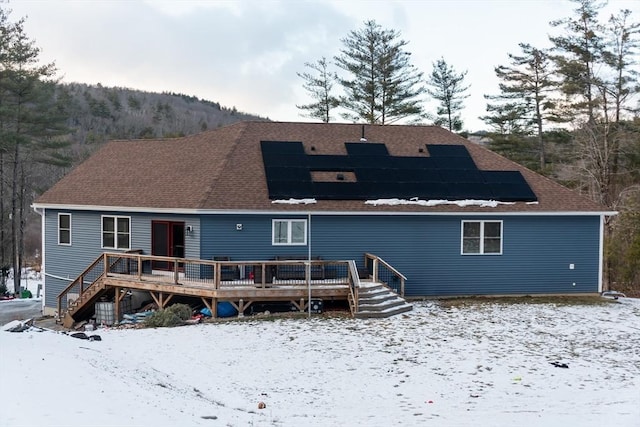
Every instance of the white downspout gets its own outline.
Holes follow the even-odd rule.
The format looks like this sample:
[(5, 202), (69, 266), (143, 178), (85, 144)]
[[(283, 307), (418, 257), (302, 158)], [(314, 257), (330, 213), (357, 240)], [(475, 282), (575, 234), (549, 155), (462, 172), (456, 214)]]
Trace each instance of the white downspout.
[(605, 215), (600, 215), (600, 219), (599, 242), (599, 260), (598, 283), (598, 292), (601, 294), (603, 291), (603, 279), (604, 257), (604, 233), (605, 219)]
[(307, 275), (306, 273), (308, 284), (308, 317), (311, 318), (311, 257), (312, 253), (311, 244), (311, 211), (308, 214), (308, 225), (307, 223), (308, 233), (307, 239), (308, 247)]
[[(39, 209), (33, 206), (33, 210), (41, 216), (41, 259), (40, 272), (43, 277), (47, 276), (46, 275), (45, 270), (45, 235), (46, 237), (45, 228), (45, 208)], [(43, 315), (45, 310), (46, 302), (46, 278), (43, 282), (42, 295), (42, 308), (41, 308)]]

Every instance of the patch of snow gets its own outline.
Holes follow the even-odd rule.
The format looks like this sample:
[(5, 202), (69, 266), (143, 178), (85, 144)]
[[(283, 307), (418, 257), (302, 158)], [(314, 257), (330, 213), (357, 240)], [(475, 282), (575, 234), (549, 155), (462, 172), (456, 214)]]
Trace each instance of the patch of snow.
[(474, 200), (470, 199), (464, 200), (424, 200), (416, 198), (406, 199), (390, 198), (392, 199), (384, 199), (368, 200), (364, 202), (367, 204), (376, 206), (383, 205), (388, 205), (392, 206), (399, 205), (414, 205), (432, 207), (442, 205), (456, 205), (460, 207), (474, 206), (487, 207), (495, 207), (499, 205), (512, 205), (516, 202), (503, 202), (492, 200)]
[[(4, 399), (0, 415), (0, 426), (135, 426), (321, 426), (336, 425), (359, 426), (427, 425), (467, 427), (482, 425), (533, 427), (598, 426), (637, 427), (639, 418), (640, 362), (638, 355), (640, 320), (640, 299), (625, 299), (602, 305), (513, 304), (486, 302), (448, 307), (433, 301), (415, 302), (413, 312), (385, 319), (326, 318), (258, 320), (247, 318), (241, 322), (210, 323), (174, 328), (144, 329), (97, 329), (102, 341), (79, 340), (64, 334), (34, 328), (22, 333), (0, 332), (0, 365), (15, 368), (3, 370), (0, 391)], [(15, 395), (27, 400), (15, 405)]]
[(531, 202), (526, 202), (527, 205), (537, 205), (540, 203), (537, 201), (529, 201)]
[(274, 200), (273, 199), (272, 204), (313, 204), (317, 203), (316, 199), (314, 198), (308, 198), (298, 199), (290, 198), (288, 199), (280, 199)]
[[(23, 268), (21, 276), (21, 287), (30, 291), (31, 291), (34, 297), (37, 295), (38, 287), (40, 284), (42, 289), (44, 285), (44, 278), (42, 273), (31, 268)], [(10, 293), (11, 292), (15, 292), (14, 287), (13, 270), (11, 269), (7, 278), (6, 285)]]

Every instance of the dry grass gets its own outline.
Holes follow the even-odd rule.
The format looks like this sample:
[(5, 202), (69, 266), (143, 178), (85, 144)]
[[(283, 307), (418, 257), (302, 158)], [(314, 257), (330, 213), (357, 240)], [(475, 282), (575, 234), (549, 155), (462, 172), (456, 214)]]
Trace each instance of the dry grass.
[(507, 305), (518, 304), (549, 304), (565, 306), (576, 305), (574, 306), (587, 305), (603, 305), (610, 304), (616, 300), (595, 296), (522, 296), (500, 297), (485, 297), (480, 296), (476, 297), (458, 297), (438, 299), (439, 303), (444, 307), (460, 307), (485, 304), (503, 304)]

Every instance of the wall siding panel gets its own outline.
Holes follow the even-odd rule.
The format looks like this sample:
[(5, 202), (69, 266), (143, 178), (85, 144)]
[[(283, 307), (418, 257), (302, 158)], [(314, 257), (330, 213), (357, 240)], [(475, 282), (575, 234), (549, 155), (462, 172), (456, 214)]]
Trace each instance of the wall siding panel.
[[(363, 252), (370, 252), (383, 258), (407, 276), (406, 295), (411, 296), (569, 293), (592, 293), (598, 291), (599, 217), (573, 216), (560, 217), (510, 216), (465, 217), (461, 216), (332, 216), (318, 215), (311, 218), (311, 243), (312, 255), (328, 259), (354, 259), (363, 267)], [(272, 259), (278, 255), (307, 255), (308, 246), (271, 246), (271, 220), (275, 218), (302, 219), (306, 216), (257, 216), (241, 215), (202, 218), (203, 234), (201, 252), (207, 259), (217, 256), (229, 256), (234, 260)], [(461, 220), (503, 220), (503, 255), (461, 255)], [(235, 230), (238, 223), (244, 224), (241, 231)], [(568, 267), (574, 263), (573, 271)]]
[[(421, 296), (570, 293), (594, 293), (598, 291), (600, 216), (474, 216), (452, 215), (430, 216), (392, 215), (366, 216), (313, 215), (311, 219), (311, 255), (334, 260), (354, 259), (361, 268), (364, 264), (364, 253), (369, 252), (381, 257), (407, 276), (406, 296)], [(216, 255), (244, 261), (270, 259), (280, 255), (308, 255), (308, 246), (274, 246), (271, 241), (272, 219), (307, 219), (307, 215), (162, 215), (121, 213), (131, 217), (132, 248), (151, 253), (151, 220), (183, 221), (194, 228), (193, 234), (185, 238), (187, 258), (211, 259)], [(46, 274), (74, 279), (103, 251), (100, 246), (100, 212), (46, 210), (45, 225), (46, 252), (45, 257)], [(503, 255), (461, 255), (461, 220), (503, 220)], [(72, 213), (72, 246), (57, 246), (57, 212)], [(45, 290), (46, 306), (54, 307), (57, 295), (68, 283), (47, 276)]]
[[(57, 296), (67, 285), (81, 273), (103, 252), (119, 252), (112, 249), (106, 250), (101, 248), (101, 222), (102, 212), (79, 211), (69, 210), (54, 210), (46, 209), (45, 214), (45, 222), (44, 237), (46, 242), (45, 263), (45, 307), (55, 307), (57, 303)], [(199, 216), (179, 215), (156, 215), (116, 212), (103, 214), (126, 216), (131, 217), (131, 249), (143, 249), (145, 254), (151, 254), (151, 220), (185, 221), (185, 225), (191, 225), (194, 229), (193, 235), (185, 237), (185, 249), (186, 257), (193, 258), (200, 258), (200, 244), (199, 240), (200, 220)], [(58, 213), (70, 213), (72, 217), (72, 246), (57, 245), (57, 225)], [(61, 278), (70, 279), (69, 281), (50, 276), (57, 276)]]

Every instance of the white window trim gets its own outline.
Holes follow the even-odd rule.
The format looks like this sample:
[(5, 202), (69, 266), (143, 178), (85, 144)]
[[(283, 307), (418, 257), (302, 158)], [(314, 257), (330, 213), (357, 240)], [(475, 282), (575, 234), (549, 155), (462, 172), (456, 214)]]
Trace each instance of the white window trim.
[[(460, 229), (461, 235), (461, 242), (460, 251), (461, 255), (470, 256), (485, 255), (489, 256), (494, 255), (502, 255), (503, 253), (504, 232), (503, 221), (501, 220), (462, 220)], [(468, 253), (464, 252), (464, 223), (480, 223), (480, 251), (477, 253)], [(484, 250), (484, 227), (485, 223), (500, 223), (500, 248), (499, 252), (495, 252), (485, 253)]]
[[(131, 238), (132, 230), (131, 217), (129, 216), (103, 215), (102, 214), (100, 223), (101, 227), (100, 240), (102, 249), (125, 250), (131, 250)], [(128, 246), (127, 248), (117, 248), (118, 236), (117, 225), (118, 219), (126, 219), (129, 221)], [(114, 218), (114, 247), (110, 247), (104, 246), (104, 218)]]
[[(303, 246), (307, 245), (307, 219), (272, 219), (272, 245), (277, 246)], [(292, 222), (304, 222), (304, 241), (295, 243), (291, 242), (292, 236), (291, 230), (292, 230)], [(276, 238), (275, 227), (276, 222), (287, 222), (287, 242), (284, 243), (276, 242)]]
[[(57, 237), (58, 245), (65, 246), (71, 246), (72, 244), (72, 214), (70, 213), (58, 213), (57, 232)], [(60, 227), (60, 217), (64, 215), (69, 217), (69, 229), (68, 227), (69, 235), (69, 242), (67, 243), (62, 243), (60, 240), (60, 234), (61, 230), (67, 230)]]

